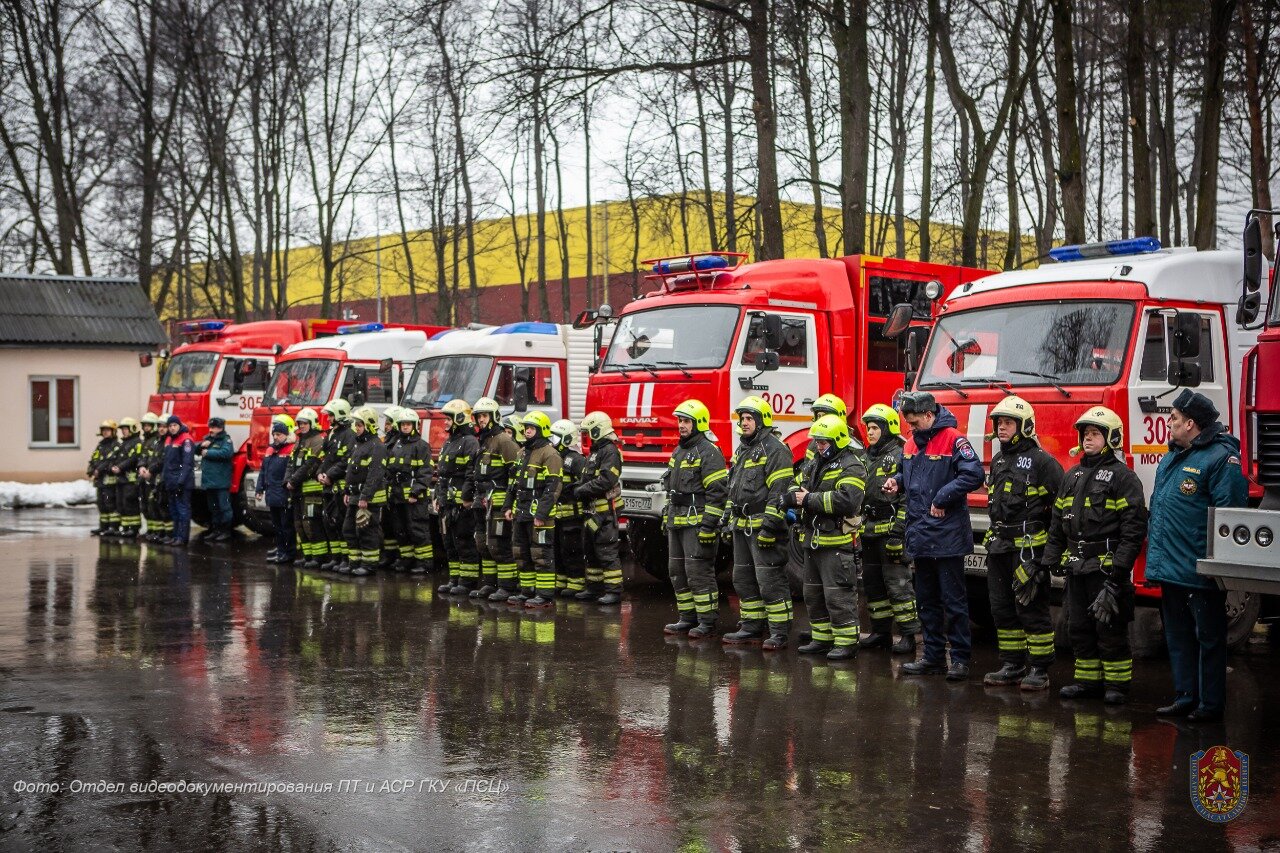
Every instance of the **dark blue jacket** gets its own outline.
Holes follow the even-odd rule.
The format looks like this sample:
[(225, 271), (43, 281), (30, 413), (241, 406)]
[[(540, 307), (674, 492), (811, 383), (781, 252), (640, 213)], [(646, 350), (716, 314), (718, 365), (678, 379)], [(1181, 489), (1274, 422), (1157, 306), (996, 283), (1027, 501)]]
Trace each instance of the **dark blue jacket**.
[(1207, 511), (1209, 507), (1241, 507), (1247, 505), (1248, 487), (1241, 466), (1239, 441), (1227, 432), (1221, 423), (1215, 422), (1197, 436), (1188, 448), (1179, 448), (1172, 445), (1158, 465), (1150, 505), (1146, 570), (1145, 579), (1191, 587), (1214, 588), (1214, 580), (1196, 575), (1196, 560), (1206, 555)]
[(289, 505), (289, 492), (286, 488), (289, 472), (289, 460), (295, 446), (293, 441), (282, 444), (271, 444), (265, 453), (257, 482), (256, 489), (259, 494), (265, 494), (267, 507), (283, 507)]
[[(968, 494), (983, 485), (985, 476), (981, 461), (966, 437), (957, 430), (957, 419), (947, 408), (941, 406), (932, 429), (915, 432), (905, 445), (900, 473), (895, 477), (906, 494), (906, 526), (905, 551), (909, 558), (935, 558), (962, 556), (973, 552), (973, 535), (966, 498)], [(931, 504), (947, 511), (940, 519), (930, 515)]]
[(206, 436), (205, 441), (210, 441), (210, 446), (202, 452), (201, 481), (201, 489), (227, 489), (231, 488), (232, 470), (232, 462), (235, 452), (233, 444), (228, 434), (225, 431), (216, 437), (211, 433)]
[(167, 436), (165, 440), (164, 451), (163, 482), (165, 488), (173, 491), (194, 488), (194, 452), (195, 446), (187, 427), (182, 425), (178, 434)]

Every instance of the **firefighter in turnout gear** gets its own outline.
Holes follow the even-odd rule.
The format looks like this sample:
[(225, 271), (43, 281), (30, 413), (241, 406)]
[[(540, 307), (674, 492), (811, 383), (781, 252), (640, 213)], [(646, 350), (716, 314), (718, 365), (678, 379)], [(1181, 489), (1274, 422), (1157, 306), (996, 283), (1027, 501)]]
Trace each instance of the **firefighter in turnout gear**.
[[(831, 393), (825, 393), (818, 397), (810, 407), (812, 421), (816, 423), (820, 418), (826, 415), (833, 415), (847, 423), (847, 406), (841, 398)], [(814, 443), (812, 439), (806, 449), (804, 463), (814, 458), (815, 452)], [(856, 450), (861, 450), (860, 445), (853, 436), (849, 436)], [(799, 472), (797, 472), (797, 481), (798, 483)]]
[(479, 578), (479, 555), (476, 548), (473, 504), (474, 472), (479, 456), (479, 442), (475, 434), (472, 410), (464, 400), (456, 399), (446, 402), (442, 409), (449, 422), (449, 435), (440, 451), (435, 474), (433, 507), (439, 517), (448, 564), (449, 579), (438, 587), (438, 592), (463, 596), (478, 586)]
[(1076, 420), (1080, 444), (1071, 451), (1073, 456), (1083, 451), (1083, 460), (1066, 473), (1056, 497), (1043, 564), (1047, 570), (1067, 575), (1066, 594), (1072, 651), (1075, 657), (1074, 683), (1061, 688), (1060, 696), (1070, 699), (1102, 696), (1107, 704), (1126, 703), (1133, 670), (1127, 627), (1133, 616), (1132, 568), (1142, 548), (1147, 530), (1147, 511), (1139, 477), (1123, 463), (1123, 421), (1112, 410), (1096, 405)]
[(1026, 691), (1048, 689), (1050, 667), (1054, 659), (1054, 631), (1050, 613), (1048, 574), (1040, 566), (1054, 505), (1064, 475), (1060, 464), (1037, 444), (1033, 406), (1017, 396), (1007, 396), (989, 413), (994, 431), (986, 439), (998, 438), (1001, 447), (992, 460), (987, 480), (990, 527), (984, 543), (988, 554), (988, 589), (1002, 668), (983, 677), (987, 686), (1019, 686)]
[(512, 432), (500, 423), (498, 402), (486, 397), (477, 400), (472, 408), (477, 427), (477, 439), (480, 444), (479, 458), (474, 475), (474, 510), (476, 529), (475, 536), (481, 564), (482, 585), (470, 595), (496, 602), (504, 601), (517, 591), (517, 569), (512, 542), (512, 524), (503, 517), (503, 508), (509, 483), (519, 459), (520, 450)]
[(577, 496), (586, 514), (582, 532), (586, 579), (585, 589), (574, 597), (585, 602), (594, 598), (599, 604), (612, 605), (620, 603), (623, 590), (623, 575), (619, 556), (618, 501), (621, 495), (620, 480), (623, 459), (611, 421), (605, 413), (597, 411), (586, 414), (580, 425), (580, 430), (590, 441), (590, 453), (577, 488)]
[(788, 552), (788, 529), (781, 502), (794, 478), (791, 451), (773, 432), (773, 409), (767, 401), (757, 396), (748, 396), (735, 409), (741, 434), (740, 446), (730, 462), (726, 519), (733, 538), (733, 581), (740, 608), (738, 629), (722, 637), (722, 643), (729, 645), (762, 643), (766, 650), (778, 650), (786, 647), (792, 618), (792, 598), (785, 568)]
[[(391, 569), (398, 561), (401, 555), (401, 542), (398, 538), (398, 531), (394, 509), (391, 499), (392, 493), (391, 484), (388, 479), (389, 495), (388, 505), (382, 516), (382, 545), (379, 564), (379, 569)], [(403, 410), (399, 406), (391, 405), (382, 411), (383, 428), (380, 438), (386, 449), (389, 462), (401, 438), (398, 428), (398, 418)]]
[(324, 511), (322, 519), (327, 546), (327, 560), (321, 564), (321, 570), (334, 571), (343, 568), (350, 570), (344, 533), (345, 512), (345, 473), (351, 450), (355, 443), (355, 434), (351, 422), (351, 408), (343, 398), (334, 398), (321, 409), (329, 418), (330, 428), (322, 445), (318, 479), (322, 483), (324, 498)]
[(140, 419), (143, 435), (143, 449), (139, 467), (142, 501), (142, 510), (146, 523), (146, 533), (144, 538), (148, 541), (158, 541), (169, 536), (171, 528), (168, 516), (168, 503), (161, 481), (164, 453), (164, 421), (156, 414), (148, 412)]
[(507, 599), (509, 604), (524, 604), (528, 607), (545, 607), (554, 604), (555, 588), (555, 516), (561, 484), (562, 459), (551, 442), (551, 421), (544, 412), (536, 411), (527, 413), (522, 420), (525, 440), (515, 477), (507, 493), (504, 509), (505, 518), (515, 525), (513, 533), (517, 559), (521, 592)]
[(787, 494), (785, 504), (800, 510), (799, 541), (805, 560), (804, 595), (811, 626), (811, 641), (797, 650), (804, 654), (825, 653), (829, 660), (846, 660), (855, 657), (859, 638), (856, 582), (858, 563), (856, 534), (861, 524), (859, 516), (865, 488), (866, 469), (849, 435), (847, 423), (837, 415), (823, 415), (809, 430), (815, 457), (803, 464), (798, 481)]
[(372, 407), (363, 406), (352, 412), (352, 427), (355, 438), (348, 457), (345, 475), (346, 493), (344, 497), (346, 512), (343, 531), (346, 538), (349, 572), (357, 576), (366, 576), (376, 571), (380, 556), (381, 532), (381, 516), (387, 501), (387, 493), (385, 465), (387, 450), (377, 436), (378, 414)]
[(400, 407), (395, 414), (399, 437), (388, 452), (387, 473), (389, 511), (393, 518), (394, 537), (399, 545), (398, 559), (393, 566), (395, 570), (420, 574), (428, 571), (434, 559), (430, 521), (430, 503), (433, 469), (432, 450), (420, 432), (420, 417), (416, 411)]
[(578, 440), (578, 429), (571, 420), (563, 419), (551, 424), (552, 442), (561, 456), (562, 464), (561, 478), (562, 482), (556, 510), (555, 562), (556, 568), (556, 592), (561, 597), (573, 597), (585, 590), (585, 558), (583, 546), (584, 513), (582, 505), (576, 494), (577, 485), (585, 470), (586, 458), (574, 446)]
[[(920, 631), (911, 571), (904, 557), (904, 540), (906, 513), (903, 493), (887, 494), (881, 489), (885, 481), (894, 477), (901, 469), (903, 441), (898, 413), (890, 406), (875, 403), (861, 417), (867, 433), (867, 483), (862, 511), (863, 524), (861, 535), (864, 586), (872, 633), (860, 641), (861, 648), (890, 648), (894, 654), (913, 654), (916, 649), (916, 636)], [(895, 644), (892, 636), (895, 622), (901, 636)]]
[(143, 452), (143, 446), (139, 422), (129, 416), (119, 420), (120, 443), (111, 462), (110, 470), (117, 478), (117, 504), (119, 515), (119, 530), (114, 534), (124, 538), (134, 538), (139, 534), (142, 522), (140, 501), (139, 468)]
[(117, 501), (117, 487), (118, 477), (110, 472), (111, 465), (120, 443), (117, 434), (118, 424), (113, 420), (104, 420), (99, 427), (100, 440), (93, 451), (85, 474), (94, 482), (97, 494), (97, 504), (99, 516), (99, 526), (91, 531), (91, 535), (108, 536), (112, 535), (119, 529), (120, 523)]
[(663, 476), (667, 499), (664, 521), (668, 536), (669, 570), (679, 614), (678, 621), (663, 627), (666, 634), (686, 634), (693, 640), (715, 635), (718, 618), (718, 590), (714, 572), (714, 566), (728, 488), (728, 472), (723, 455), (710, 434), (710, 412), (700, 400), (690, 399), (679, 404), (674, 410), (680, 437)]
[(324, 499), (324, 487), (317, 478), (320, 469), (322, 452), (326, 437), (319, 427), (319, 414), (311, 407), (300, 409), (295, 419), (296, 443), (290, 456), (286, 487), (289, 491), (295, 529), (304, 561), (303, 568), (318, 569), (328, 552), (327, 540), (323, 525)]

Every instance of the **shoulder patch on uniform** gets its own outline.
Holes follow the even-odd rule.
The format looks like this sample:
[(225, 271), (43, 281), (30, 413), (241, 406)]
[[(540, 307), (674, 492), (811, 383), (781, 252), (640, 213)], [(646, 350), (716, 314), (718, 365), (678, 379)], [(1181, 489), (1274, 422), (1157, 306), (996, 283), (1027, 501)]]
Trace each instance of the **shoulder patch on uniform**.
[(967, 439), (962, 437), (957, 439), (955, 447), (963, 459), (972, 461), (977, 458), (976, 454), (972, 446)]
[(1195, 494), (1198, 489), (1197, 483), (1192, 478), (1188, 477), (1180, 484), (1180, 491), (1185, 495), (1190, 496)]

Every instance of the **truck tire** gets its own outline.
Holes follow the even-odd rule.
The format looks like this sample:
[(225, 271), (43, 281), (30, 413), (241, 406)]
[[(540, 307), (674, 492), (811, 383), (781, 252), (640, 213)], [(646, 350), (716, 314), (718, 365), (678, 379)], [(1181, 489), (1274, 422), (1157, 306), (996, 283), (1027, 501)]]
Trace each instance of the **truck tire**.
[(636, 572), (654, 579), (668, 582), (666, 537), (661, 528), (659, 519), (653, 518), (639, 518), (633, 517), (628, 520), (626, 535), (632, 564)]
[(1258, 593), (1229, 590), (1227, 594), (1227, 609), (1228, 623), (1227, 642), (1229, 651), (1241, 651), (1248, 642), (1260, 614), (1261, 606), (1261, 597)]
[(803, 601), (804, 558), (802, 548), (798, 542), (796, 535), (792, 534), (788, 538), (788, 559), (786, 565), (786, 573), (790, 588), (792, 597), (796, 601)]

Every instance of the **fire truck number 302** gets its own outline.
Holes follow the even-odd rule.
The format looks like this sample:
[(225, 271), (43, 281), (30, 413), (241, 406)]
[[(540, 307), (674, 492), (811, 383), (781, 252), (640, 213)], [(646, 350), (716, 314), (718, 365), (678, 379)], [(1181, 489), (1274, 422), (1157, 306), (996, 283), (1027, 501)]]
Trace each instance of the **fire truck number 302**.
[(771, 393), (766, 393), (761, 396), (768, 402), (775, 413), (780, 414), (793, 414), (796, 400), (795, 396), (791, 394)]
[(1169, 439), (1168, 423), (1165, 417), (1145, 416), (1144, 421), (1145, 433), (1144, 444), (1153, 445), (1160, 445), (1167, 444)]

